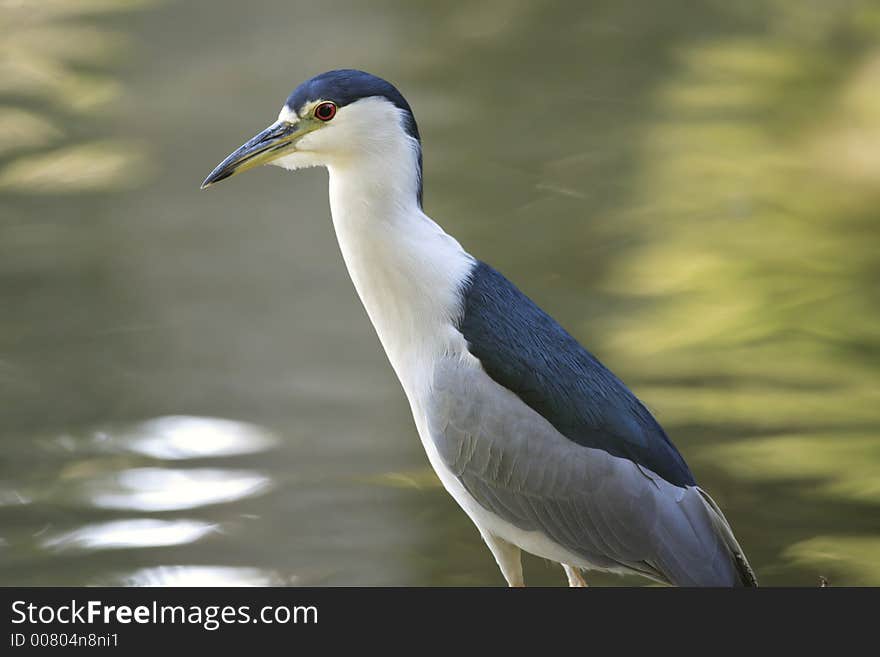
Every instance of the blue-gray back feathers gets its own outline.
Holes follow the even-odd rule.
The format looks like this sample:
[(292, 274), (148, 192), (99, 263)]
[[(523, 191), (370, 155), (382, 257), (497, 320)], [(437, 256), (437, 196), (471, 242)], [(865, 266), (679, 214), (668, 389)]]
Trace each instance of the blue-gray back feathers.
[(503, 276), (485, 263), (478, 262), (463, 292), (464, 306), (460, 327), (472, 354), (479, 359), (487, 373), (498, 383), (516, 394), (520, 399), (550, 422), (562, 434), (579, 445), (601, 449), (615, 456), (626, 458), (652, 471), (676, 486), (695, 485), (694, 478), (686, 463), (652, 415), (626, 386), (556, 322)]

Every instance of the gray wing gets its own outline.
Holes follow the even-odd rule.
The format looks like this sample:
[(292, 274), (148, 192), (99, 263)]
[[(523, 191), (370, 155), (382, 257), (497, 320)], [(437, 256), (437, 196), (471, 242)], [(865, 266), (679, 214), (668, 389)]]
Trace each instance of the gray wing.
[(522, 530), (540, 532), (596, 567), (619, 572), (634, 572), (677, 585), (734, 585), (744, 583), (737, 560), (741, 554), (724, 520), (697, 487), (678, 487), (629, 460), (572, 442), (506, 388), (497, 384), (481, 369), (462, 365), (459, 360), (445, 359), (437, 364), (427, 426), (441, 458), (480, 505)]

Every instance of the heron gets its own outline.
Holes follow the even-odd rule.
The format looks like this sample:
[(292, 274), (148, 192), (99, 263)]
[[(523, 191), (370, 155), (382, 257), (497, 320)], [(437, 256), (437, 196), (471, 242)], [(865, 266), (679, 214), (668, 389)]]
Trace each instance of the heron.
[(203, 182), (202, 189), (261, 164), (271, 164), (290, 170), (319, 166), (328, 169), (330, 213), (341, 253), (360, 299), (407, 397), (421, 442), (440, 481), (477, 528), (509, 586), (523, 586), (522, 550), (562, 565), (570, 586), (586, 586), (585, 571), (633, 574), (674, 586), (757, 586), (756, 576), (720, 508), (702, 488), (660, 424), (629, 388), (542, 309), (494, 268), (471, 255), (423, 211), (422, 143), (413, 110), (394, 84), (360, 70), (344, 69), (322, 73), (300, 84), (287, 98), (276, 121), (226, 157)]

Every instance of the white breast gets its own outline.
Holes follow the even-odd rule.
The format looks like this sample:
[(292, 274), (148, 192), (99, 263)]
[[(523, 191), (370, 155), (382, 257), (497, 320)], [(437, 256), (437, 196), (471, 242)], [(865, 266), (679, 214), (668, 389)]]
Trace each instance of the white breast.
[(392, 364), (409, 396), (419, 388), (430, 383), (431, 364), (439, 353), (468, 353), (463, 338), (455, 327), (461, 314), (461, 291), (476, 262), (456, 240), (447, 234), (423, 212), (418, 203), (418, 144), (402, 132), (372, 142), (370, 147), (329, 164), (329, 192), (332, 217), (341, 251), (354, 285)]

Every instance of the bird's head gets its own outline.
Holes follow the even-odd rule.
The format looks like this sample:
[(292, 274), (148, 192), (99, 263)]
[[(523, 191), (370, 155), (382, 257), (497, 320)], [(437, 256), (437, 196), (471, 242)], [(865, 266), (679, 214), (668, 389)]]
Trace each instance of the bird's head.
[(272, 164), (289, 169), (340, 165), (374, 155), (381, 156), (394, 148), (406, 150), (414, 157), (420, 178), (421, 156), (418, 128), (408, 103), (392, 84), (378, 77), (356, 70), (335, 70), (318, 75), (298, 86), (287, 99), (276, 121), (225, 158), (203, 182), (203, 189), (229, 177), (262, 164)]

